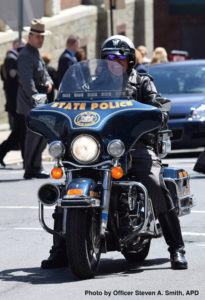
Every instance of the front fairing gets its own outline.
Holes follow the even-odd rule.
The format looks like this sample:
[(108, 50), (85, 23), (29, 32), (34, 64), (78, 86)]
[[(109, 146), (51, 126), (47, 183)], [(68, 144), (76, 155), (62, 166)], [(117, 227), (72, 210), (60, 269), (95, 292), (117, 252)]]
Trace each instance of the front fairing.
[(126, 152), (136, 140), (140, 138), (143, 134), (159, 127), (161, 122), (161, 112), (157, 109), (151, 106), (145, 105), (134, 100), (120, 100), (109, 101), (77, 102), (57, 102), (49, 104), (43, 107), (34, 109), (30, 112), (29, 127), (33, 130), (45, 136), (50, 143), (53, 140), (61, 140), (65, 143), (70, 143), (70, 140), (74, 134), (85, 132), (89, 132), (101, 137), (101, 138), (106, 144), (113, 139), (120, 139), (126, 144)]
[[(160, 127), (162, 117), (160, 110), (155, 107), (143, 104), (132, 99), (130, 95), (124, 92), (123, 73), (112, 83), (109, 76), (109, 81), (105, 79), (108, 74), (109, 70), (105, 70), (105, 66), (107, 63), (103, 61), (104, 70), (100, 75), (98, 70), (97, 76), (92, 75), (93, 70), (88, 69), (88, 65), (83, 65), (77, 64), (65, 75), (58, 94), (57, 100), (42, 107), (36, 108), (30, 111), (28, 121), (28, 125), (30, 129), (46, 137), (49, 142), (56, 140), (61, 140), (64, 144), (69, 146), (74, 136), (83, 132), (94, 134), (103, 144), (107, 145), (110, 140), (119, 139), (123, 141), (127, 152), (136, 141), (145, 133)], [(95, 64), (102, 63), (102, 61), (95, 61)], [(96, 74), (96, 68), (93, 74)], [(91, 63), (92, 68), (94, 63)]]

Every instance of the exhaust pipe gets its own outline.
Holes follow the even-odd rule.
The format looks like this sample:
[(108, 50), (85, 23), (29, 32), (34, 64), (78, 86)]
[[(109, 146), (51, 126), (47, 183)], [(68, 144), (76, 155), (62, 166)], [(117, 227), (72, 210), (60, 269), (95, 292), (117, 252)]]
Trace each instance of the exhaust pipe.
[(57, 185), (50, 183), (49, 183), (41, 186), (38, 192), (38, 196), (41, 203), (48, 206), (53, 205), (55, 204), (60, 196), (60, 191)]

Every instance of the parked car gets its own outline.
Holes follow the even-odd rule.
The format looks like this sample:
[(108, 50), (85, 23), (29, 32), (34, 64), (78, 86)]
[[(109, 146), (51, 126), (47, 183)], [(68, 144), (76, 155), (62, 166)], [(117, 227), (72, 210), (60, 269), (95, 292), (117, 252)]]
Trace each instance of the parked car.
[(172, 149), (192, 148), (203, 147), (205, 146), (205, 60), (185, 60), (187, 61), (175, 62), (170, 62), (165, 64), (153, 65), (149, 66), (148, 72), (153, 78), (158, 91), (163, 97), (170, 99), (172, 104), (169, 117), (168, 126), (173, 131), (172, 144)]

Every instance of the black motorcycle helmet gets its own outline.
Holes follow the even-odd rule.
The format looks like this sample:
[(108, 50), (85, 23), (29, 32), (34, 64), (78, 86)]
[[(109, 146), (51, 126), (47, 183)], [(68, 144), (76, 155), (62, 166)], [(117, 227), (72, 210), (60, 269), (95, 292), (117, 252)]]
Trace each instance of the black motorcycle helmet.
[(104, 59), (108, 56), (107, 55), (113, 54), (118, 55), (123, 55), (127, 57), (128, 61), (128, 66), (130, 70), (135, 64), (136, 60), (135, 53), (135, 49), (134, 45), (131, 41), (130, 39), (125, 36), (121, 35), (113, 35), (105, 40), (101, 48), (101, 58)]

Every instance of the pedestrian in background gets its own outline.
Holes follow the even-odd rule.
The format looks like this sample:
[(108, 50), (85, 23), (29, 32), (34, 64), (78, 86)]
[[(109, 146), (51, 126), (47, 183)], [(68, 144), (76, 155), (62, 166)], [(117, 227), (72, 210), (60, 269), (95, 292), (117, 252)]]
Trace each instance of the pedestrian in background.
[(51, 56), (49, 53), (42, 53), (41, 56), (45, 63), (48, 73), (50, 76), (54, 84), (53, 85), (52, 92), (47, 95), (48, 101), (48, 103), (50, 103), (54, 101), (55, 97), (55, 89), (57, 88), (58, 84), (58, 78), (57, 71), (54, 67), (50, 66)]
[(65, 73), (70, 66), (77, 62), (77, 59), (75, 55), (80, 46), (79, 36), (70, 35), (67, 40), (66, 43), (66, 48), (62, 54), (61, 55), (58, 62), (58, 83), (60, 86), (60, 83)]
[(150, 63), (151, 59), (150, 59), (147, 57), (148, 53), (147, 48), (143, 45), (141, 45), (137, 47), (137, 50), (140, 51), (140, 52), (142, 56), (142, 63), (146, 65)]
[(4, 62), (2, 67), (4, 75), (4, 87), (6, 99), (6, 109), (5, 109), (8, 113), (8, 117), (10, 125), (11, 132), (7, 139), (0, 145), (0, 164), (4, 167), (6, 166), (3, 160), (7, 153), (12, 150), (16, 150), (21, 149), (22, 158), (24, 158), (24, 148), (25, 130), (26, 130), (24, 117), (16, 112), (17, 93), (18, 87), (17, 61), (19, 53), (22, 48), (27, 42), (23, 39), (20, 46), (17, 38), (13, 41), (13, 45), (12, 49), (7, 52)]
[[(45, 31), (45, 24), (41, 20), (33, 19), (31, 25), (28, 37), (28, 42), (25, 47), (21, 50), (18, 61), (19, 85), (17, 99), (17, 111), (26, 117), (30, 111), (34, 106), (32, 99), (32, 95), (39, 93), (51, 93), (53, 82), (49, 75), (44, 62), (40, 54), (38, 49), (42, 47), (44, 40), (44, 36), (50, 32)], [(45, 138), (27, 129), (25, 140), (24, 157), (24, 162), (25, 170), (24, 177), (25, 179), (38, 178), (48, 178), (50, 174), (43, 170), (41, 163), (42, 161), (42, 153), (46, 146), (46, 142)]]
[(139, 50), (135, 49), (136, 62), (135, 67), (136, 71), (139, 73), (147, 73), (147, 69), (145, 65), (144, 63), (143, 65), (143, 61), (142, 56)]
[[(16, 111), (16, 101), (18, 85), (17, 66), (17, 60), (20, 48), (19, 47), (19, 43), (18, 39), (15, 39), (12, 44), (12, 49), (8, 50), (2, 66), (2, 78), (4, 82), (4, 87), (6, 99), (5, 111), (9, 112), (8, 113), (8, 117), (11, 130), (12, 129)], [(26, 41), (24, 39), (21, 41), (21, 45), (25, 45)]]
[(155, 64), (166, 63), (168, 62), (168, 55), (166, 49), (162, 47), (158, 47), (154, 49), (151, 60), (151, 64)]
[(197, 172), (205, 174), (205, 149), (199, 156), (194, 166), (193, 170)]
[(86, 53), (84, 49), (85, 48), (80, 48), (76, 51), (75, 55), (77, 59), (78, 62), (85, 60), (86, 60)]

